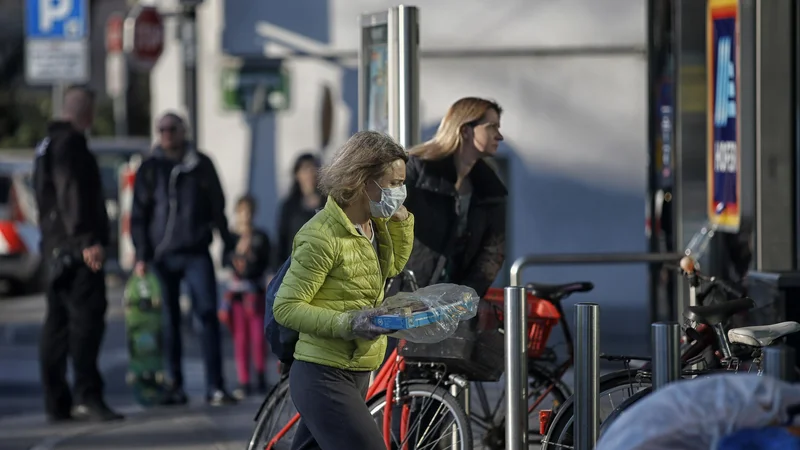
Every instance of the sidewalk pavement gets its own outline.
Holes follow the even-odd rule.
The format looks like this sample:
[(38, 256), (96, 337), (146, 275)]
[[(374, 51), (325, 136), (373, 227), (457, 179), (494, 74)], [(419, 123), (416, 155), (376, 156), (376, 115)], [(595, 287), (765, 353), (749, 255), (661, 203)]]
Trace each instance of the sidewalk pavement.
[(0, 421), (0, 450), (46, 450), (55, 449), (84, 450), (95, 449), (140, 450), (172, 449), (179, 450), (240, 450), (246, 446), (254, 425), (253, 418), (259, 405), (259, 399), (253, 397), (234, 406), (214, 408), (202, 404), (183, 407), (174, 407), (145, 410), (137, 406), (120, 408), (127, 416), (125, 421), (110, 423), (81, 423), (57, 425), (47, 424), (42, 415), (7, 419)]

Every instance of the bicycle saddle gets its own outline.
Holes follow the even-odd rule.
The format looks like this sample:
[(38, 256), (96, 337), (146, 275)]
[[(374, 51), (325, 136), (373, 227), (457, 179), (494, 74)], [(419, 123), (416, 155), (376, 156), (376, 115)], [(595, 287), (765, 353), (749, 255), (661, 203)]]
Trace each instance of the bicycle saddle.
[(728, 332), (728, 337), (731, 343), (735, 343), (755, 347), (764, 347), (768, 346), (777, 340), (787, 335), (800, 332), (800, 324), (793, 321), (784, 322), (762, 326), (752, 326), (730, 329)]
[(588, 292), (592, 290), (594, 286), (592, 282), (569, 282), (571, 283), (557, 284), (531, 283), (526, 284), (526, 289), (531, 292), (534, 296), (548, 300), (556, 301), (573, 293), (582, 292)]
[(754, 307), (755, 304), (753, 300), (747, 297), (718, 304), (710, 305), (689, 306), (684, 314), (687, 319), (697, 322), (701, 322), (712, 326), (723, 322), (735, 314), (746, 311)]

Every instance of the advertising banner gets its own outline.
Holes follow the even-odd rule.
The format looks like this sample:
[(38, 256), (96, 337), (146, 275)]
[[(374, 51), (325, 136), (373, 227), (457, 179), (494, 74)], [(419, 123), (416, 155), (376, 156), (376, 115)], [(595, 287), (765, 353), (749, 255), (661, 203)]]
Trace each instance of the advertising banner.
[(708, 139), (708, 175), (707, 179), (708, 191), (708, 219), (722, 231), (737, 232), (740, 224), (741, 207), (740, 200), (741, 178), (740, 156), (739, 107), (739, 75), (738, 71), (739, 47), (739, 13), (738, 0), (709, 0), (707, 19), (707, 76), (708, 96), (707, 103)]
[(389, 134), (389, 125), (388, 80), (388, 27), (384, 25), (369, 28), (369, 48), (369, 58), (366, 71), (368, 77), (367, 88), (367, 129)]

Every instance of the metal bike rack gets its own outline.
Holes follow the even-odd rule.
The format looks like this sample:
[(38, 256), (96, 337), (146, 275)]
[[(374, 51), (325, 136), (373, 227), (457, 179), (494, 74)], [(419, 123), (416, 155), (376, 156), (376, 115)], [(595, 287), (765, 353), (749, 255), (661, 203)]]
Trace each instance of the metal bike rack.
[[(506, 407), (506, 450), (527, 450), (528, 445), (527, 392), (527, 312), (526, 292), (521, 282), (521, 269), (534, 265), (595, 264), (633, 264), (637, 263), (660, 264), (679, 261), (684, 255), (679, 253), (592, 253), (586, 254), (528, 255), (515, 260), (510, 270), (510, 286), (506, 287), (504, 293), (505, 369)], [(576, 304), (577, 336), (575, 373), (576, 423), (576, 450), (591, 450), (596, 442), (598, 431), (598, 405), (599, 355), (598, 351), (599, 325), (598, 304)]]
[(645, 263), (652, 264), (677, 263), (684, 255), (681, 253), (590, 253), (586, 254), (562, 254), (540, 255), (530, 255), (521, 257), (514, 261), (510, 270), (510, 286), (521, 286), (521, 273), (524, 268), (535, 265), (554, 265), (577, 264), (593, 265), (598, 264), (624, 264)]
[(527, 383), (527, 335), (526, 331), (527, 313), (526, 291), (524, 287), (505, 287), (504, 294), (505, 384), (506, 392), (506, 414), (505, 441), (507, 450), (528, 450)]
[(576, 450), (590, 450), (595, 447), (598, 435), (599, 411), (599, 305), (594, 303), (580, 303), (575, 305), (576, 319), (575, 372), (574, 370), (575, 398), (574, 441)]
[(680, 379), (681, 374), (680, 359), (680, 336), (681, 330), (680, 325), (676, 322), (660, 322), (652, 324), (652, 346), (653, 350), (652, 363), (653, 389), (657, 390), (667, 385)]
[(789, 347), (784, 344), (781, 344), (776, 346), (763, 348), (763, 370), (764, 374), (777, 378), (781, 380), (791, 382), (796, 380), (795, 367), (796, 357), (794, 349)]

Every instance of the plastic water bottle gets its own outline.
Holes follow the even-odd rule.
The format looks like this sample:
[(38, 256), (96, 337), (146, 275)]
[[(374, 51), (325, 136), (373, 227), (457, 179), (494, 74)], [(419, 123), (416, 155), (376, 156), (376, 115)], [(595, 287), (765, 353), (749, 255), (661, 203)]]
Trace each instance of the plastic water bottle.
[(707, 250), (710, 243), (714, 236), (717, 229), (717, 224), (706, 223), (692, 238), (685, 250), (685, 255), (691, 258), (696, 265), (698, 265), (700, 260), (704, 255)]

